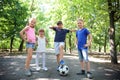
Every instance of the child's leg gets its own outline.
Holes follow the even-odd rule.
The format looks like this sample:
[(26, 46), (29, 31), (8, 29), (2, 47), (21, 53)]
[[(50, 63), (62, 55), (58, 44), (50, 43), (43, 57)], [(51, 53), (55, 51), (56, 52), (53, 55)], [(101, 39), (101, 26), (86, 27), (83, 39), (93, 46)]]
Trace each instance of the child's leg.
[(85, 63), (86, 63), (87, 72), (91, 71), (90, 70), (90, 63), (88, 59), (88, 51), (86, 50), (82, 50), (83, 55)]
[(60, 58), (60, 54), (58, 54), (56, 55), (57, 63), (59, 66)]
[(78, 50), (79, 59), (80, 61), (80, 65), (82, 70), (85, 70), (84, 62), (83, 58), (83, 54), (81, 50)]
[(64, 52), (64, 42), (60, 42), (59, 46), (60, 56), (60, 63), (61, 65), (65, 64), (63, 60)]
[(29, 69), (30, 65), (30, 62), (32, 58), (32, 54), (33, 50), (32, 48), (28, 48), (27, 51), (27, 57), (25, 67), (25, 69)]
[(61, 44), (59, 48), (60, 50), (60, 60), (63, 60), (63, 56), (64, 54), (63, 49), (64, 51), (64, 46), (62, 45)]
[(60, 58), (60, 53), (59, 55), (60, 52), (59, 47), (59, 43), (57, 42), (55, 42), (54, 45), (56, 56), (57, 63), (59, 66)]
[(46, 66), (46, 53), (42, 53), (42, 63), (43, 65), (42, 66), (43, 70), (47, 71), (48, 69)]
[(81, 71), (76, 74), (79, 75), (84, 75), (85, 73), (85, 68), (84, 63), (85, 65), (83, 58), (83, 54), (81, 50), (78, 50), (79, 57), (81, 69)]
[(80, 63), (81, 69), (84, 70), (85, 70), (85, 66), (84, 63), (85, 65), (84, 61), (81, 60)]
[(46, 59), (46, 54), (44, 53), (42, 53), (42, 67), (45, 68), (46, 66), (45, 62), (46, 63), (45, 57)]
[(84, 59), (84, 60), (86, 63), (87, 73), (87, 77), (91, 79), (93, 78), (92, 73), (90, 71), (90, 63), (88, 59), (88, 51), (86, 50), (82, 50), (83, 55)]
[(89, 61), (87, 62), (86, 63), (87, 72), (90, 72), (90, 62)]
[(39, 67), (39, 57), (40, 53), (36, 52), (36, 67)]

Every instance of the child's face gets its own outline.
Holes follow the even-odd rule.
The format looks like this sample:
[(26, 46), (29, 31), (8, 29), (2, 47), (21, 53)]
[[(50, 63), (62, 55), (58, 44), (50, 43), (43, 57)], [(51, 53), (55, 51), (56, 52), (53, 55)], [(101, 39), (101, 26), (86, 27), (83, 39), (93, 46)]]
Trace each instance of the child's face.
[(63, 28), (63, 24), (59, 24), (58, 27), (58, 28), (62, 29)]
[(77, 21), (78, 28), (81, 28), (79, 29), (83, 28), (84, 24), (84, 22), (82, 21)]
[(44, 32), (39, 32), (40, 37), (41, 36), (44, 36)]
[(29, 24), (30, 26), (30, 27), (34, 28), (35, 24), (36, 24), (36, 20), (34, 19), (32, 20), (31, 20)]

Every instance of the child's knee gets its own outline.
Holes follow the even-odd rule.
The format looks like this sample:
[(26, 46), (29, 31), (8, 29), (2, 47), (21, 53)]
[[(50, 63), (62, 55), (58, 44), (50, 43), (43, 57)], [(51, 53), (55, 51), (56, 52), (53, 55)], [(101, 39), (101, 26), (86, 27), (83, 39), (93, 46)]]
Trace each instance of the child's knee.
[(32, 58), (32, 54), (28, 54), (28, 59), (31, 60)]
[(62, 45), (58, 47), (60, 48), (58, 49), (63, 50), (64, 46)]
[(28, 58), (29, 58), (30, 61), (32, 58), (31, 54)]
[(80, 62), (83, 62), (83, 59), (79, 59)]
[(60, 55), (61, 54), (57, 54), (56, 57), (59, 57)]
[(88, 57), (87, 59), (84, 59), (84, 60), (87, 64), (89, 61)]

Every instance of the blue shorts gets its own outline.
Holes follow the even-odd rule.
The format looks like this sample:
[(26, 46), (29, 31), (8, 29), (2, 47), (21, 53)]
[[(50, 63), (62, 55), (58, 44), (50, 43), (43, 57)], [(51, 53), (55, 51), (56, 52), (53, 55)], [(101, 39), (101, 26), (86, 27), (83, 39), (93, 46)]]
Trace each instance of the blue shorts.
[(27, 42), (26, 44), (26, 48), (33, 48), (34, 50), (35, 46), (35, 43), (31, 43)]
[(89, 61), (88, 56), (88, 50), (86, 49), (80, 49), (79, 51), (78, 49), (79, 59), (81, 61), (89, 62), (87, 61)]

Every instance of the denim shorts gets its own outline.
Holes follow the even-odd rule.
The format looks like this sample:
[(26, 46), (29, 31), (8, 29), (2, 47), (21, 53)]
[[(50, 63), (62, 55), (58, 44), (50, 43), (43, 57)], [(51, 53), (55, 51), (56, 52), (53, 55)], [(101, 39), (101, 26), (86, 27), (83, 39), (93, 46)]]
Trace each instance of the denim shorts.
[(54, 46), (56, 55), (58, 55), (60, 52), (60, 48), (59, 50), (60, 46), (63, 46), (64, 48), (64, 42), (54, 42)]
[(31, 43), (27, 42), (26, 44), (26, 48), (33, 48), (34, 50), (35, 46), (35, 43)]
[(78, 49), (79, 59), (81, 61), (89, 62), (87, 61), (89, 61), (88, 56), (88, 50), (86, 49), (80, 49), (79, 51)]

